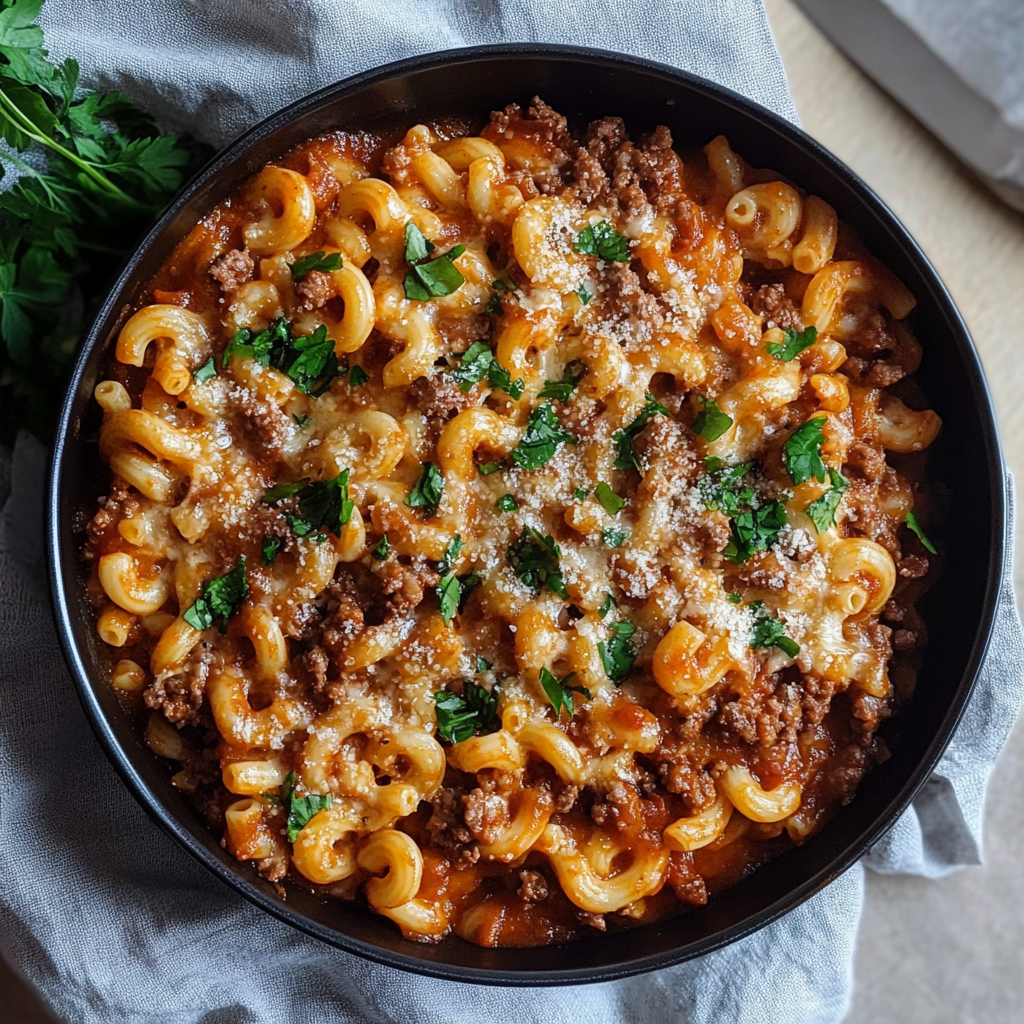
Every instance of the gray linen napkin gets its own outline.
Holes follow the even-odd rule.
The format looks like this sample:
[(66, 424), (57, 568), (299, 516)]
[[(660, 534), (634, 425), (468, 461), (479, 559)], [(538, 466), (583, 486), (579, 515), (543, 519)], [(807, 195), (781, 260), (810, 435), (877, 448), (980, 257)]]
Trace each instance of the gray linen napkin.
[[(857, 866), (784, 919), (716, 954), (655, 974), (604, 985), (532, 990), (497, 989), (437, 981), (390, 970), (330, 949), (257, 911), (207, 874), (151, 822), (124, 789), (91, 736), (60, 654), (48, 605), (42, 547), (45, 453), (37, 441), (22, 435), (12, 455), (0, 459), (0, 528), (0, 932), (0, 953), (35, 985), (57, 1016), (74, 1024), (392, 1024), (660, 1024), (670, 1020), (706, 1024), (836, 1024), (849, 1006), (854, 942), (863, 900), (863, 868)], [(405, 0), (384, 6), (377, 0), (220, 0), (153, 0), (145, 7), (100, 0), (49, 0), (42, 16), (54, 56), (79, 56), (87, 85), (122, 88), (170, 123), (219, 144), (287, 102), (332, 81), (384, 61), (438, 48), (494, 41), (548, 40), (603, 46), (661, 59), (715, 79), (796, 120), (762, 8), (757, 0), (720, 0), (712, 6), (659, 0), (488, 0), (471, 6), (451, 0)], [(937, 875), (980, 860), (980, 822), (987, 776), (1021, 704), (1024, 644), (1010, 582), (1011, 557), (1004, 572), (998, 632), (974, 702), (934, 781), (869, 860), (880, 870)]]

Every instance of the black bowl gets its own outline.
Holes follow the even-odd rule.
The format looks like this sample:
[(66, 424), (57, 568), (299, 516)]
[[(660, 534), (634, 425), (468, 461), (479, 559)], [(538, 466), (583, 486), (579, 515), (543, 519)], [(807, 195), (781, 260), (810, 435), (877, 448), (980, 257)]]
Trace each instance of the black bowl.
[[(125, 267), (93, 325), (73, 374), (55, 446), (49, 509), (49, 545), (54, 603), (66, 655), (89, 719), (114, 766), (149, 814), (214, 874), (270, 914), (336, 947), (397, 968), (462, 981), (528, 985), (602, 981), (661, 968), (717, 949), (771, 922), (826, 886), (859, 858), (904, 812), (940, 758), (970, 695), (990, 638), (1004, 548), (1005, 517), (1002, 461), (991, 404), (976, 351), (961, 318), (931, 265), (897, 219), (851, 171), (787, 121), (727, 89), (672, 68), (632, 57), (579, 48), (517, 44), (473, 48), (414, 58), (351, 78), (294, 104), (247, 132), (200, 173), (157, 224)], [(768, 167), (828, 201), (912, 291), (919, 303), (910, 320), (926, 352), (918, 380), (945, 424), (930, 460), (930, 473), (946, 489), (957, 518), (943, 572), (924, 607), (930, 638), (915, 697), (884, 733), (893, 757), (866, 775), (853, 802), (803, 847), (787, 852), (705, 906), (661, 923), (556, 947), (533, 949), (482, 949), (453, 937), (436, 946), (406, 942), (389, 921), (358, 908), (292, 887), (286, 904), (250, 867), (235, 862), (219, 845), (146, 746), (104, 677), (75, 529), (76, 513), (92, 507), (106, 480), (95, 442), (96, 414), (90, 401), (106, 348), (171, 250), (204, 214), (268, 161), (309, 137), (334, 129), (390, 130), (453, 115), (482, 124), (490, 111), (513, 101), (525, 104), (537, 93), (578, 127), (599, 116), (621, 115), (633, 136), (666, 123), (680, 148), (699, 147), (720, 133), (755, 166)]]

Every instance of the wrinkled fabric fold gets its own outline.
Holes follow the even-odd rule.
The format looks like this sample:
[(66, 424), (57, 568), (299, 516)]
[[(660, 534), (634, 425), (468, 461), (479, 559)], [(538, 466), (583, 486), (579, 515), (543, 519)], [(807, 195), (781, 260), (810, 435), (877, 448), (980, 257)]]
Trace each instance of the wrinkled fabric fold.
[[(863, 901), (863, 868), (858, 865), (780, 921), (714, 954), (661, 972), (602, 985), (523, 990), (462, 985), (394, 971), (331, 949), (256, 910), (206, 872), (148, 819), (120, 782), (91, 734), (61, 656), (48, 601), (42, 542), (46, 452), (25, 434), (12, 453), (0, 456), (0, 646), (0, 953), (36, 986), (57, 1017), (76, 1024), (423, 1024), (663, 1024), (668, 1020), (699, 1024), (837, 1024), (849, 1007), (854, 943)], [(88, 86), (121, 89), (158, 115), (162, 123), (220, 145), (294, 99), (357, 71), (416, 53), (483, 42), (537, 40), (598, 46), (657, 59), (710, 77), (791, 119), (796, 117), (762, 7), (757, 0), (726, 0), (700, 5), (678, 0), (489, 0), (471, 5), (449, 0), (405, 0), (386, 5), (359, 0), (155, 1), (143, 7), (100, 0), (48, 0), (42, 16), (53, 57), (78, 56)], [(879, 870), (937, 875), (980, 860), (981, 817), (988, 774), (1021, 703), (1022, 635), (1006, 570), (995, 639), (974, 701), (934, 780), (867, 860)]]

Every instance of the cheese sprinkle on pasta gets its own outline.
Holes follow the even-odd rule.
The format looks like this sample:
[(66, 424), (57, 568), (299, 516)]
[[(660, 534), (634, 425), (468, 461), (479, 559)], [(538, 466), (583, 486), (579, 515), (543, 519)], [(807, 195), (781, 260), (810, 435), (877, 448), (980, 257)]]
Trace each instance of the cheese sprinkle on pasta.
[(616, 117), (596, 121), (578, 136), (541, 100), (495, 113), (477, 136), (451, 125), (415, 126), (399, 141), (336, 133), (309, 141), (266, 167), (206, 217), (176, 249), (120, 332), (95, 398), (102, 413), (98, 444), (113, 478), (84, 540), (100, 637), (111, 651), (111, 682), (148, 720), (146, 739), (233, 854), (270, 878), (363, 900), (411, 939), (436, 942), (451, 933), (483, 946), (548, 944), (655, 920), (698, 903), (821, 827), (883, 750), (875, 729), (910, 688), (925, 633), (913, 606), (928, 580), (929, 558), (904, 523), (916, 504), (915, 459), (940, 430), (937, 415), (911, 408), (888, 389), (917, 368), (922, 352), (906, 323), (914, 298), (844, 227), (828, 203), (747, 164), (722, 137), (680, 157), (665, 127), (633, 143)]

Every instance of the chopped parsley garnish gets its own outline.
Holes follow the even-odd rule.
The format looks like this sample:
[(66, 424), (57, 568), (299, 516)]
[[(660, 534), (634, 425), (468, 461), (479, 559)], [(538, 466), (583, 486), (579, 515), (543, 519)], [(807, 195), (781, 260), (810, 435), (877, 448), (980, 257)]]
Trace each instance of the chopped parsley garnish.
[(774, 500), (760, 508), (747, 510), (740, 513), (730, 520), (730, 537), (723, 553), (726, 559), (735, 564), (741, 564), (750, 558), (756, 552), (767, 549), (775, 542), (786, 523), (786, 513), (784, 505), (779, 500)]
[(693, 424), (693, 432), (712, 443), (729, 430), (733, 423), (733, 419), (721, 410), (715, 401), (709, 399), (702, 395), (697, 395), (697, 400), (701, 407)]
[(848, 481), (837, 471), (830, 468), (828, 471), (831, 483), (830, 489), (808, 505), (805, 511), (814, 524), (819, 534), (824, 532), (835, 522), (835, 515), (843, 493), (849, 486)]
[(518, 290), (518, 284), (508, 275), (503, 275), (492, 282), (493, 293), (482, 311), (486, 314), (500, 314), (504, 312), (501, 296), (509, 292)]
[(617, 603), (613, 596), (609, 593), (606, 592), (605, 599), (597, 611), (602, 620), (613, 608), (617, 607)]
[(183, 619), (197, 631), (203, 631), (216, 625), (221, 633), (226, 633), (228, 620), (235, 614), (242, 603), (249, 595), (249, 587), (246, 576), (246, 556), (241, 555), (233, 569), (223, 576), (209, 581), (203, 588), (198, 598), (183, 614)]
[(309, 478), (303, 478), (298, 481), (281, 483), (275, 485), (264, 492), (261, 500), (265, 503), (273, 503), (289, 497), (293, 496), (303, 489), (309, 482)]
[(567, 595), (565, 584), (559, 568), (560, 549), (550, 535), (543, 535), (534, 528), (527, 526), (519, 538), (508, 550), (508, 559), (517, 578), (536, 595), (545, 585), (548, 590), (565, 599)]
[(918, 522), (915, 512), (911, 511), (907, 513), (904, 521), (906, 526), (917, 536), (926, 550), (932, 554), (938, 554), (936, 547), (925, 534)]
[(742, 595), (738, 592), (731, 592), (726, 595), (728, 602), (738, 605), (742, 603)]
[(755, 466), (753, 461), (732, 466), (726, 464), (721, 458), (709, 457), (704, 461), (707, 471), (698, 481), (698, 490), (707, 508), (721, 511), (731, 517), (756, 504), (757, 498), (754, 489), (748, 485), (741, 486), (742, 481)]
[(780, 361), (788, 361), (793, 359), (801, 352), (815, 343), (817, 338), (817, 331), (815, 326), (810, 326), (801, 332), (789, 329), (784, 330), (785, 343), (769, 343), (765, 345), (766, 351)]
[(489, 671), (492, 667), (491, 663), (481, 656), (477, 656), (476, 661), (476, 672), (479, 674), (483, 674)]
[(615, 231), (607, 221), (602, 220), (588, 226), (578, 233), (573, 243), (574, 250), (585, 255), (593, 255), (606, 262), (629, 262), (631, 258), (628, 239)]
[(340, 537), (344, 526), (350, 521), (355, 503), (349, 496), (349, 482), (350, 470), (346, 469), (332, 479), (310, 483), (298, 490), (299, 514), (287, 514), (286, 519), (293, 532), (298, 536), (305, 537), (317, 531), (327, 530)]
[(578, 487), (574, 492), (574, 496), (577, 500), (581, 501), (585, 500), (589, 492), (586, 487)]
[(794, 658), (799, 654), (800, 646), (785, 634), (786, 627), (783, 622), (771, 616), (761, 601), (755, 601), (749, 606), (755, 615), (755, 626), (751, 646), (757, 648), (764, 648), (775, 647), (779, 649), (789, 657)]
[(496, 461), (488, 463), (480, 464), (477, 468), (480, 475), (485, 476), (504, 470), (506, 467), (505, 461)]
[(390, 545), (386, 532), (380, 539), (375, 547), (372, 549), (371, 554), (374, 559), (381, 561), (386, 560), (389, 554), (390, 549)]
[(796, 485), (812, 478), (824, 483), (829, 479), (828, 470), (820, 455), (820, 448), (824, 441), (823, 427), (825, 422), (825, 417), (815, 417), (808, 420), (790, 436), (783, 447), (783, 460), (791, 481)]
[(287, 777), (282, 790), (282, 802), (288, 811), (287, 824), (287, 837), (289, 842), (295, 844), (301, 831), (312, 818), (322, 810), (329, 809), (332, 804), (331, 794), (311, 794), (299, 797), (295, 793), (296, 776), (294, 770)]
[(462, 591), (461, 582), (454, 574), (454, 565), (463, 547), (463, 542), (460, 535), (456, 534), (448, 544), (438, 565), (438, 569), (441, 579), (436, 589), (440, 604), (441, 615), (446, 625), (450, 625), (459, 608)]
[(341, 253), (337, 252), (326, 255), (322, 250), (297, 259), (291, 266), (291, 273), (294, 281), (298, 282), (304, 279), (312, 271), (329, 272), (341, 269), (343, 264)]
[(602, 540), (608, 547), (615, 548), (619, 547), (625, 542), (629, 535), (627, 531), (617, 526), (607, 526), (602, 531)]
[(348, 380), (350, 387), (355, 388), (359, 387), (363, 384), (370, 380), (370, 376), (363, 367), (354, 364), (349, 371)]
[(518, 509), (518, 503), (515, 497), (511, 493), (506, 493), (497, 500), (496, 506), (499, 511), (506, 512), (511, 512)]
[(193, 379), (198, 383), (204, 383), (215, 377), (217, 373), (214, 358), (211, 356), (204, 364), (193, 371)]
[(270, 565), (276, 557), (281, 547), (283, 542), (280, 537), (267, 536), (263, 538), (262, 547), (262, 560), (264, 566)]
[(561, 382), (546, 380), (539, 394), (540, 399), (555, 399), (563, 403), (568, 402), (573, 391), (586, 373), (586, 368), (583, 363), (577, 360), (573, 360), (565, 366)]
[(472, 591), (482, 583), (482, 577), (475, 570), (458, 578), (461, 590), (458, 606), (459, 612), (463, 611), (467, 603), (468, 598)]
[[(452, 294), (465, 282), (465, 278), (455, 265), (453, 261), (463, 254), (466, 247), (460, 244), (455, 246), (447, 252), (428, 261), (412, 265), (405, 277), (403, 283), (405, 294), (408, 299), (419, 301), (428, 301), (432, 298), (446, 296)], [(409, 233), (407, 224), (407, 253), (409, 249)]]
[(581, 284), (576, 290), (576, 294), (581, 304), (584, 305), (588, 304), (592, 297), (592, 294), (585, 284)]
[(511, 453), (511, 457), (516, 464), (526, 470), (538, 469), (550, 460), (562, 443), (576, 443), (576, 437), (562, 427), (550, 402), (546, 400), (532, 410), (525, 429), (518, 443)]
[(636, 658), (630, 641), (635, 631), (634, 623), (624, 620), (610, 625), (612, 636), (607, 640), (599, 642), (598, 647), (604, 669), (609, 678), (618, 685), (622, 682), (633, 668)]
[(522, 397), (525, 385), (522, 378), (512, 381), (509, 371), (500, 366), (486, 342), (478, 340), (461, 356), (461, 365), (450, 373), (450, 377), (458, 386), (461, 391), (468, 394), (476, 383), (486, 377), (491, 388), (504, 391), (517, 400)]
[(292, 418), (297, 427), (304, 429), (311, 422), (311, 417), (306, 415), (301, 415), (292, 413)]
[(438, 736), (450, 743), (458, 743), (496, 725), (498, 697), (496, 686), (491, 692), (473, 681), (464, 681), (462, 697), (448, 689), (433, 694), (436, 711)]
[(540, 683), (548, 699), (555, 711), (556, 718), (560, 718), (562, 710), (565, 710), (570, 718), (574, 715), (573, 693), (578, 693), (582, 695), (588, 700), (592, 700), (590, 691), (583, 686), (575, 687), (570, 685), (575, 676), (574, 672), (570, 673), (559, 681), (548, 668), (542, 666), (539, 676)]
[(612, 439), (616, 446), (617, 454), (614, 464), (615, 469), (625, 470), (632, 468), (642, 473), (642, 468), (633, 447), (633, 440), (655, 415), (669, 415), (668, 410), (654, 399), (653, 395), (648, 391), (644, 407), (629, 425), (613, 433)]
[(425, 509), (428, 515), (432, 515), (437, 511), (445, 486), (445, 479), (435, 465), (429, 461), (421, 464), (423, 471), (421, 478), (405, 500), (405, 504), (410, 507)]
[(625, 506), (626, 501), (614, 492), (610, 486), (602, 480), (595, 487), (595, 496), (605, 511), (610, 515), (615, 515)]
[(334, 343), (327, 335), (326, 326), (320, 325), (308, 336), (292, 337), (289, 323), (282, 318), (266, 330), (254, 335), (248, 328), (238, 330), (226, 348), (222, 357), (222, 368), (235, 355), (252, 359), (262, 366), (278, 368), (291, 379), (298, 390), (313, 397), (319, 397), (326, 392), (335, 378), (345, 374), (334, 352)]
[(412, 265), (421, 261), (428, 259), (435, 249), (434, 243), (426, 238), (416, 224), (410, 220), (405, 226), (405, 256), (406, 262)]

